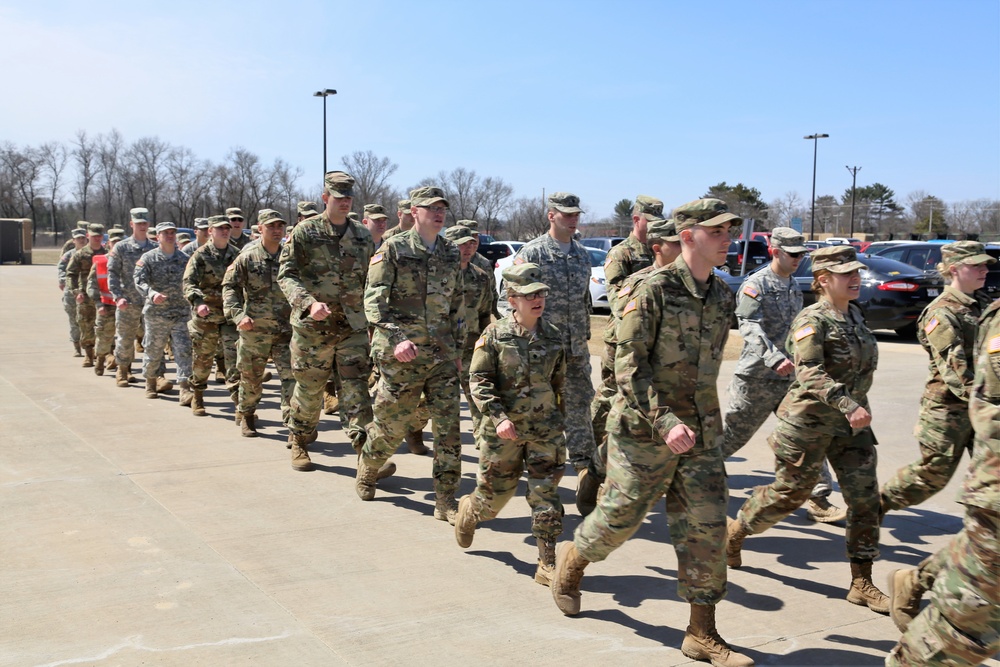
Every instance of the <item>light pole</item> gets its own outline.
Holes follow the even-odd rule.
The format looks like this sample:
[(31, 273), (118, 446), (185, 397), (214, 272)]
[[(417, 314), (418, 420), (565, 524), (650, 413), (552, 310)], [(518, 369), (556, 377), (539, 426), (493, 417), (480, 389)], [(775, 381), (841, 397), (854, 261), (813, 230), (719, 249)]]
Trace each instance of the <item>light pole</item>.
[(326, 98), (331, 95), (336, 95), (337, 91), (333, 89), (327, 89), (315, 92), (313, 96), (323, 98), (323, 170), (324, 176), (327, 172), (327, 123), (326, 102)]
[(850, 232), (849, 237), (853, 239), (854, 231), (855, 209), (856, 178), (856, 174), (862, 168), (859, 166), (852, 167), (846, 166), (847, 170), (852, 173), (852, 204), (851, 213)]
[(814, 140), (814, 159), (812, 185), (811, 216), (810, 229), (810, 240), (815, 240), (815, 202), (816, 180), (817, 152), (818, 138), (828, 138), (829, 134), (823, 134), (817, 133), (805, 136), (804, 139), (810, 140)]

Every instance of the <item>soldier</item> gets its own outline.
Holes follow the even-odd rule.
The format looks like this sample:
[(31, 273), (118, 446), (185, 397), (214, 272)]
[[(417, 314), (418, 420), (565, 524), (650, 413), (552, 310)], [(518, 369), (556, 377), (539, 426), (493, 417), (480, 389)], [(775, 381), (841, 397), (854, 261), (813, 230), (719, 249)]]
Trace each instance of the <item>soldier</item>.
[[(802, 294), (792, 276), (807, 251), (802, 235), (791, 228), (779, 227), (771, 231), (772, 260), (767, 268), (755, 273), (744, 282), (739, 292), (736, 315), (744, 342), (738, 364), (728, 389), (729, 401), (725, 415), (725, 427), (722, 448), (723, 460), (731, 457), (749, 441), (783, 399), (794, 377), (794, 365), (782, 347), (788, 335), (792, 321), (802, 308)], [(807, 515), (814, 521), (828, 523), (844, 521), (847, 511), (830, 503), (828, 497), (832, 492), (832, 479), (825, 459), (822, 464), (819, 481), (806, 505)]]
[(301, 201), (297, 203), (297, 222), (301, 222), (306, 219), (320, 215), (320, 213), (315, 202), (309, 201)]
[(477, 523), (494, 518), (515, 493), (523, 469), (527, 469), (528, 481), (527, 499), (532, 511), (532, 533), (536, 540), (539, 554), (534, 581), (546, 586), (550, 583), (555, 560), (555, 544), (562, 531), (563, 510), (558, 491), (566, 457), (562, 403), (565, 361), (561, 334), (543, 319), (548, 286), (541, 282), (541, 272), (536, 265), (525, 263), (504, 269), (512, 314), (488, 326), (476, 342), (471, 367), (471, 399), (480, 409), (475, 427), (480, 459), (476, 490), (461, 499), (455, 527), (456, 540), (463, 549), (471, 546)]
[[(997, 573), (1000, 568), (1000, 413), (1000, 300), (995, 300), (982, 316), (976, 347), (974, 379), (968, 390), (970, 419), (975, 433), (972, 460), (958, 501), (966, 506), (963, 530), (944, 548), (923, 562), (917, 570), (896, 570), (889, 576), (893, 619), (904, 634), (886, 659), (886, 666), (907, 667), (913, 665), (977, 665), (995, 655), (1000, 648), (1000, 589), (997, 584)], [(931, 604), (917, 617), (921, 595), (932, 589)]]
[(84, 247), (87, 243), (87, 235), (85, 230), (77, 228), (72, 231), (71, 241), (73, 245), (67, 250), (63, 252), (57, 266), (59, 288), (62, 292), (62, 300), (64, 309), (69, 319), (70, 335), (75, 351), (74, 357), (83, 357), (80, 341), (80, 329), (77, 317), (77, 303), (73, 291), (67, 288), (67, 282), (66, 269), (69, 261), (74, 252)]
[(73, 294), (77, 304), (77, 317), (80, 330), (80, 341), (86, 356), (81, 366), (89, 368), (95, 366), (95, 346), (96, 304), (86, 295), (86, 283), (92, 263), (93, 256), (106, 254), (106, 250), (103, 245), (104, 226), (99, 224), (88, 224), (88, 244), (73, 253), (68, 262), (66, 271), (68, 287)]
[[(116, 304), (115, 323), (116, 336), (115, 355), (117, 364), (116, 385), (125, 389), (132, 380), (131, 366), (136, 354), (135, 343), (142, 330), (142, 309), (143, 299), (134, 282), (135, 265), (143, 255), (156, 247), (155, 243), (147, 238), (150, 223), (148, 210), (142, 207), (130, 209), (130, 224), (132, 228), (132, 235), (115, 245), (108, 257), (108, 285)], [(159, 390), (167, 391), (167, 381), (162, 379)]]
[(371, 403), (367, 383), (371, 371), (366, 320), (363, 311), (363, 298), (368, 264), (374, 252), (370, 235), (363, 225), (347, 220), (353, 200), (354, 178), (342, 171), (331, 171), (324, 176), (324, 214), (303, 221), (294, 228), (280, 255), (279, 284), (292, 308), (291, 366), (296, 383), (291, 401), (290, 436), (293, 469), (303, 471), (312, 470), (307, 446), (316, 439), (324, 388), (335, 364), (341, 380), (341, 395), (348, 418), (347, 431), (355, 451), (359, 452), (366, 437), (365, 426), (372, 420)]
[(192, 241), (191, 237), (188, 233), (184, 232), (177, 235), (177, 240), (178, 248), (183, 251), (190, 246), (193, 248), (191, 252), (184, 252), (189, 256), (193, 253), (193, 249), (195, 249), (199, 246), (195, 245), (192, 245)]
[(415, 227), (392, 237), (370, 261), (364, 311), (373, 330), (372, 353), (379, 370), (373, 406), (374, 416), (358, 467), (356, 489), (363, 501), (375, 497), (376, 470), (389, 458), (410, 428), (423, 391), (433, 423), (434, 447), (433, 480), (436, 500), (433, 517), (454, 524), (461, 467), (459, 375), (464, 334), (460, 252), (452, 242), (440, 236), (448, 204), (441, 188), (423, 187), (410, 191)]
[(793, 322), (786, 344), (794, 359), (795, 380), (778, 408), (779, 423), (768, 441), (775, 454), (775, 482), (756, 488), (727, 529), (727, 560), (730, 567), (738, 568), (742, 564), (741, 549), (745, 537), (763, 532), (803, 504), (808, 498), (818, 478), (823, 459), (828, 458), (836, 473), (848, 508), (846, 535), (847, 554), (850, 560), (852, 581), (846, 600), (883, 614), (888, 612), (888, 600), (871, 580), (872, 562), (879, 554), (879, 499), (877, 493), (875, 437), (870, 426), (872, 420), (867, 397), (879, 357), (875, 336), (865, 327), (863, 312), (853, 301), (860, 292), (862, 263), (857, 261), (855, 251), (850, 245), (821, 248), (812, 253), (813, 288), (819, 301), (801, 311)]
[(194, 246), (188, 245), (189, 252), (187, 254), (189, 255), (196, 249), (206, 244), (209, 239), (209, 229), (208, 218), (195, 218), (194, 222), (195, 240)]
[(901, 468), (881, 489), (881, 513), (920, 504), (945, 487), (957, 469), (964, 451), (972, 452), (973, 436), (968, 407), (969, 392), (975, 369), (974, 349), (979, 317), (988, 301), (984, 292), (977, 292), (984, 286), (989, 264), (996, 262), (985, 250), (983, 244), (973, 241), (961, 241), (941, 247), (942, 261), (938, 268), (947, 283), (942, 293), (924, 309), (918, 321), (917, 338), (930, 357), (927, 382), (921, 400), (920, 413), (914, 432), (919, 444), (920, 460)]
[[(261, 243), (254, 244), (236, 258), (226, 273), (223, 285), (223, 297), (226, 318), (236, 323), (240, 338), (236, 365), (240, 373), (239, 395), (237, 414), (242, 415), (241, 434), (245, 437), (256, 437), (255, 411), (261, 397), (265, 366), (269, 357), (273, 359), (281, 380), (281, 406), (283, 423), (288, 427), (291, 397), (295, 386), (290, 357), (291, 326), (290, 322), (291, 308), (278, 283), (279, 256), (286, 225), (279, 212), (271, 209), (262, 209), (258, 215), (258, 226), (261, 236)], [(202, 391), (196, 388), (192, 408), (195, 415), (204, 414)]]
[(386, 228), (387, 217), (382, 206), (378, 204), (368, 204), (364, 206), (364, 216), (362, 222), (372, 236), (374, 246), (376, 250), (381, 246)]
[[(220, 344), (224, 354), (226, 373), (226, 385), (234, 404), (238, 404), (239, 372), (236, 362), (236, 346), (238, 338), (235, 326), (228, 321), (224, 312), (222, 297), (222, 283), (227, 269), (240, 252), (230, 241), (232, 227), (228, 216), (216, 215), (209, 218), (209, 230), (210, 242), (194, 251), (188, 261), (183, 278), (184, 296), (191, 305), (192, 315), (188, 323), (188, 327), (192, 350), (192, 371), (189, 386), (182, 382), (182, 392), (187, 401), (181, 401), (181, 405), (190, 405), (195, 413), (193, 398), (199, 392), (203, 395)], [(240, 422), (240, 416), (237, 412), (236, 420)]]
[(70, 237), (64, 244), (60, 252), (60, 256), (71, 250), (78, 249), (74, 239), (76, 230), (82, 230), (84, 234), (84, 238), (86, 238), (87, 227), (91, 224), (86, 221), (80, 220), (76, 224)]
[(232, 228), (229, 242), (241, 251), (250, 241), (250, 237), (244, 234), (244, 228), (245, 220), (244, 215), (241, 209), (236, 207), (226, 208), (225, 215), (229, 221)]
[(732, 292), (712, 269), (724, 261), (730, 244), (729, 227), (742, 222), (718, 199), (700, 199), (678, 207), (673, 214), (681, 241), (681, 255), (671, 264), (652, 273), (626, 300), (617, 330), (616, 377), (621, 392), (615, 397), (608, 421), (607, 491), (577, 529), (573, 541), (559, 545), (551, 588), (556, 604), (565, 615), (576, 615), (580, 608), (580, 583), (587, 563), (603, 560), (635, 533), (653, 504), (666, 492), (667, 517), (677, 560), (678, 593), (690, 603), (690, 622), (680, 650), (685, 656), (720, 666), (752, 665), (754, 661), (734, 651), (720, 636), (715, 625), (715, 606), (726, 594), (727, 572), (723, 553), (727, 497), (724, 467), (719, 448), (722, 426), (716, 384), (733, 312)]
[[(549, 196), (547, 216), (550, 227), (549, 232), (525, 244), (516, 255), (514, 263), (530, 262), (539, 265), (543, 274), (543, 281), (552, 287), (547, 300), (547, 319), (563, 334), (567, 357), (567, 373), (565, 389), (566, 436), (569, 461), (578, 473), (587, 468), (595, 450), (595, 444), (589, 405), (594, 395), (588, 341), (590, 334), (589, 301), (589, 287), (591, 276), (590, 256), (585, 247), (573, 238), (577, 228), (581, 211), (578, 197), (570, 193), (557, 192)], [(505, 314), (510, 312), (505, 293), (501, 291), (498, 309)]]
[(407, 199), (397, 201), (397, 212), (398, 224), (384, 233), (383, 237), (383, 241), (387, 240), (393, 236), (402, 232), (412, 229), (414, 222), (414, 218), (411, 209), (411, 201)]
[[(472, 233), (476, 241), (476, 251), (471, 260), (471, 264), (480, 268), (487, 274), (489, 282), (491, 297), (491, 314), (499, 319), (500, 315), (497, 305), (498, 295), (493, 263), (488, 260), (484, 255), (478, 253), (480, 242), (478, 227), (478, 221), (466, 219), (460, 220), (455, 224), (467, 227)], [(468, 338), (473, 341), (477, 338), (469, 334)]]
[(94, 370), (96, 375), (102, 376), (107, 363), (108, 370), (116, 370), (115, 358), (112, 354), (115, 334), (115, 302), (108, 283), (108, 270), (107, 266), (110, 253), (116, 244), (124, 238), (124, 229), (114, 228), (108, 232), (108, 254), (94, 256), (87, 281), (87, 294), (97, 306), (95, 329), (96, 340), (95, 353), (96, 357)]
[(160, 222), (156, 228), (159, 246), (143, 254), (136, 263), (133, 276), (136, 289), (145, 299), (143, 311), (145, 334), (143, 340), (143, 373), (146, 383), (145, 398), (156, 399), (159, 392), (168, 392), (174, 386), (165, 380), (159, 384), (156, 379), (162, 372), (164, 350), (169, 339), (176, 364), (178, 382), (186, 384), (191, 374), (191, 344), (187, 324), (191, 317), (191, 308), (184, 295), (183, 279), (188, 258), (176, 248), (176, 225), (172, 222)]

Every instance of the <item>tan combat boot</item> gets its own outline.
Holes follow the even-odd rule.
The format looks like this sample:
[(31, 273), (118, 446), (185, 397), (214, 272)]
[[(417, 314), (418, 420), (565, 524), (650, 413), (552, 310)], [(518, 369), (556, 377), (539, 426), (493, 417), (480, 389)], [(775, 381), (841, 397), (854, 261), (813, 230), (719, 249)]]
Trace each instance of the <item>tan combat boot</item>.
[(373, 499), (375, 495), (378, 469), (368, 465), (359, 457), (357, 468), (355, 487), (358, 495), (363, 501), (369, 501)]
[(198, 416), (204, 416), (207, 414), (204, 406), (204, 391), (199, 389), (194, 389), (191, 405), (193, 415)]
[(458, 504), (453, 493), (437, 493), (436, 498), (435, 507), (433, 515), (435, 519), (442, 521), (446, 521), (450, 524), (455, 526), (458, 510)]
[(598, 489), (600, 488), (601, 481), (586, 468), (579, 471), (577, 479), (576, 504), (581, 516), (588, 516), (596, 507)]
[(871, 577), (872, 561), (861, 561), (859, 562), (851, 562), (852, 583), (851, 588), (846, 598), (848, 602), (861, 606), (866, 606), (876, 613), (889, 614), (889, 600), (873, 583)]
[(919, 613), (921, 599), (926, 590), (920, 583), (917, 569), (898, 569), (891, 572), (888, 579), (888, 596), (890, 600), (890, 616), (901, 633), (906, 631), (909, 624)]
[(580, 584), (582, 580), (584, 568), (590, 563), (578, 553), (573, 541), (566, 541), (559, 546), (556, 552), (555, 565), (551, 580), (550, 587), (555, 603), (562, 613), (569, 616), (573, 616), (579, 613), (581, 601)]
[(99, 376), (103, 376), (105, 369), (105, 357), (102, 355), (97, 355), (95, 358), (94, 369), (95, 375)]
[(307, 444), (304, 437), (293, 433), (289, 435), (289, 441), (291, 445), (291, 465), (294, 470), (301, 471), (309, 471), (313, 470), (313, 465), (308, 455)]
[(146, 383), (145, 398), (154, 399), (158, 397), (157, 390), (157, 383), (156, 378), (146, 378)]
[[(376, 480), (380, 480), (393, 476), (397, 470), (396, 464), (390, 460), (380, 466), (377, 472)], [(360, 439), (355, 441), (352, 445), (356, 453), (358, 464), (360, 464), (364, 439)]]
[(247, 413), (243, 415), (243, 419), (241, 425), (241, 435), (244, 437), (257, 437), (258, 433), (255, 427), (255, 413)]
[(191, 389), (189, 380), (182, 380), (179, 384), (180, 389), (179, 392), (179, 405), (183, 407), (188, 407), (191, 405), (193, 398), (193, 393)]
[(216, 364), (216, 372), (214, 378), (216, 384), (224, 384), (226, 377), (226, 371), (225, 358), (221, 356), (215, 358)]
[(85, 346), (84, 349), (85, 353), (85, 357), (82, 363), (82, 367), (87, 368), (94, 367), (95, 361), (94, 346)]
[(118, 367), (117, 360), (113, 354), (108, 354), (106, 358), (106, 370), (111, 371), (116, 371)]
[(79, 342), (73, 342), (73, 345), (75, 350), (74, 357), (82, 357), (83, 355), (81, 346)]
[(327, 415), (333, 415), (338, 411), (339, 405), (339, 401), (337, 396), (326, 391), (324, 392), (323, 407), (323, 413)]
[(135, 345), (135, 349), (137, 353), (143, 353), (144, 351), (143, 342), (143, 338), (144, 337), (140, 336), (136, 338)]
[(119, 365), (116, 372), (116, 387), (127, 388), (129, 385), (127, 369)]
[(537, 543), (539, 555), (534, 580), (538, 583), (545, 586), (550, 586), (555, 568), (555, 541), (537, 538)]
[(131, 367), (130, 363), (126, 370), (128, 382), (136, 382), (137, 378), (133, 375)]
[(812, 497), (805, 503), (808, 518), (819, 523), (835, 523), (845, 521), (847, 516), (847, 510), (833, 504), (825, 497)]
[(686, 657), (696, 660), (710, 661), (713, 667), (752, 667), (755, 663), (751, 658), (736, 652), (725, 642), (718, 633), (715, 623), (715, 605), (707, 605), (691, 604), (690, 621), (682, 644), (681, 651)]
[(751, 534), (739, 515), (736, 520), (728, 520), (727, 527), (727, 537), (726, 551), (727, 565), (732, 568), (737, 569), (742, 565), (741, 551), (744, 539)]
[(408, 433), (405, 438), (405, 441), (408, 446), (410, 453), (421, 455), (427, 455), (431, 450), (423, 444), (423, 434), (422, 430), (415, 430)]
[(174, 384), (163, 376), (156, 378), (156, 385), (157, 391), (161, 393), (165, 393), (170, 392), (173, 388)]
[(469, 494), (461, 498), (458, 504), (457, 516), (454, 524), (456, 541), (461, 548), (468, 548), (473, 542), (474, 536), (477, 525), (477, 519), (473, 504), (473, 495)]

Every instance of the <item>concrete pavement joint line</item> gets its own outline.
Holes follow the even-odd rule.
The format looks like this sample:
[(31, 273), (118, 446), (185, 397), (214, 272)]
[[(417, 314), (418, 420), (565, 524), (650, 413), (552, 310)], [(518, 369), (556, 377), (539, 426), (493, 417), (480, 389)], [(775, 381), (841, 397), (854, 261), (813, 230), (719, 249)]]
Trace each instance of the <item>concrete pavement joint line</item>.
[(106, 659), (119, 652), (128, 648), (156, 653), (190, 650), (198, 648), (268, 642), (288, 638), (292, 636), (290, 632), (286, 631), (281, 634), (268, 637), (252, 638), (235, 637), (218, 641), (193, 644), (164, 648), (149, 647), (142, 644), (143, 639), (141, 635), (130, 637), (116, 645), (95, 656), (64, 660), (43, 664), (36, 667), (57, 667), (63, 665), (86, 663)]
[(130, 478), (143, 475), (158, 474), (167, 474), (179, 472), (183, 472), (249, 465), (258, 465), (262, 463), (273, 463), (277, 461), (285, 463), (285, 456), (279, 459), (271, 458), (247, 461), (243, 460), (196, 466), (150, 470), (146, 470), (131, 472), (122, 471), (120, 474)]

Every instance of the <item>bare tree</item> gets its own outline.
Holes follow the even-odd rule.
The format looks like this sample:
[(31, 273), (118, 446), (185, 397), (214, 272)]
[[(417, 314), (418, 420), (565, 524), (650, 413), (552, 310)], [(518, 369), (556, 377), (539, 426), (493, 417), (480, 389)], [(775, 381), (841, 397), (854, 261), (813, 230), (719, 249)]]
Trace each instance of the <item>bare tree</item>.
[(179, 226), (192, 226), (196, 211), (196, 207), (208, 189), (207, 165), (204, 161), (197, 159), (191, 149), (178, 147), (171, 150), (166, 158), (165, 165), (167, 183), (165, 201), (167, 205), (165, 213), (173, 218)]
[(76, 165), (75, 194), (79, 203), (82, 218), (87, 220), (87, 213), (90, 189), (96, 177), (99, 166), (96, 142), (88, 138), (85, 130), (79, 130), (76, 135), (72, 156)]
[(144, 206), (149, 209), (154, 219), (158, 219), (157, 211), (167, 179), (165, 163), (171, 149), (170, 145), (156, 137), (145, 137), (139, 139), (130, 146), (127, 152), (128, 170), (127, 168), (128, 184), (127, 189), (131, 206)]
[(477, 220), (480, 224), (480, 229), (483, 233), (492, 234), (502, 225), (501, 218), (508, 209), (513, 195), (513, 187), (508, 184), (500, 177), (485, 177), (476, 188), (475, 197), (478, 203), (477, 210), (478, 218), (468, 218)]
[[(40, 220), (38, 208), (38, 190), (40, 185), (42, 166), (42, 162), (37, 150), (29, 147), (19, 151), (13, 143), (7, 142), (0, 153), (0, 157), (9, 176), (13, 188), (20, 196), (21, 200), (26, 208), (20, 208), (22, 218), (27, 210), (32, 220), (36, 221)], [(32, 226), (32, 237), (34, 242), (37, 232), (37, 224)]]
[(113, 129), (108, 135), (98, 135), (96, 142), (101, 201), (104, 212), (104, 220), (106, 224), (118, 218), (121, 212), (124, 193), (123, 189), (122, 164), (125, 147), (123, 138), (117, 130)]
[(526, 241), (545, 233), (549, 228), (549, 223), (546, 214), (547, 210), (546, 205), (540, 197), (520, 197), (511, 204), (511, 213), (505, 226), (508, 234), (512, 240), (519, 240)]
[(55, 240), (58, 241), (58, 215), (57, 206), (62, 177), (68, 162), (68, 156), (66, 148), (61, 144), (49, 142), (42, 145), (39, 150), (39, 155), (42, 165), (42, 171), (49, 196), (50, 206), (50, 224)]
[(768, 208), (771, 223), (775, 226), (780, 226), (791, 227), (792, 219), (797, 217), (804, 220), (808, 213), (808, 209), (797, 192), (790, 191), (785, 193), (782, 197), (771, 202)]
[(354, 208), (359, 214), (366, 204), (379, 203), (386, 207), (386, 202), (391, 200), (394, 209), (399, 198), (397, 192), (388, 181), (398, 169), (398, 165), (394, 163), (387, 157), (378, 158), (371, 150), (357, 151), (341, 157), (344, 168), (355, 179), (354, 196)]

